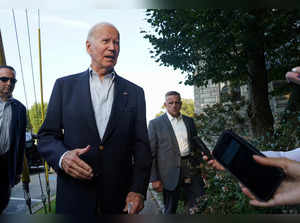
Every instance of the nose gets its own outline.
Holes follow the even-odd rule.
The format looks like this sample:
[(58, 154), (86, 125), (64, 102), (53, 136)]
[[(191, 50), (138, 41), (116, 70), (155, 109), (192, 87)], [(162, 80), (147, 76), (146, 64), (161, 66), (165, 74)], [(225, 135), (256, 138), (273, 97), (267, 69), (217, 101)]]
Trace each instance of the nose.
[(117, 51), (118, 47), (118, 43), (114, 42), (115, 41), (110, 41), (109, 44), (109, 48), (108, 49), (112, 51)]

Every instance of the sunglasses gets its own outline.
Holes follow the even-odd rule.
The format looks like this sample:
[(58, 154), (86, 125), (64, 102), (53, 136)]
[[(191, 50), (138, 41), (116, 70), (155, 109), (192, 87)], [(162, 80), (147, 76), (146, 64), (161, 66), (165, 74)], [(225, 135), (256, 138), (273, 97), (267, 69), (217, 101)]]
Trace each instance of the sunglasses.
[(0, 77), (0, 80), (3, 82), (7, 82), (9, 79), (11, 83), (14, 84), (17, 82), (17, 79), (13, 78), (5, 77)]

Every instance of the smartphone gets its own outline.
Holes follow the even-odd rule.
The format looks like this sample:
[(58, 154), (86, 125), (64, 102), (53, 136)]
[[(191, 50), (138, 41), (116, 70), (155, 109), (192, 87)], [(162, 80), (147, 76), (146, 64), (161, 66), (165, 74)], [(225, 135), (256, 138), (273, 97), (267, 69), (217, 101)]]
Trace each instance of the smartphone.
[(225, 130), (219, 138), (215, 147), (212, 152), (215, 159), (219, 162), (234, 176), (246, 187), (250, 190), (257, 199), (263, 201), (267, 201), (274, 196), (273, 195), (282, 181), (285, 177), (285, 174), (282, 169), (277, 167), (265, 166), (258, 163), (253, 159), (253, 155), (265, 156), (258, 150), (253, 146), (245, 140), (230, 130)]
[(194, 136), (192, 139), (195, 146), (201, 150), (201, 152), (208, 157), (208, 161), (209, 160), (213, 159), (211, 152), (204, 143), (199, 136)]

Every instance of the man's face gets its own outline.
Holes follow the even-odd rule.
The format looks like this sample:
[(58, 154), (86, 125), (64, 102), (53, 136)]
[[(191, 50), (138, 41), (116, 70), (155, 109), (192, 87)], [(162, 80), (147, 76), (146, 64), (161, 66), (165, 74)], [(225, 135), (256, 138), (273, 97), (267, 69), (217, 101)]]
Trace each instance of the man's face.
[(182, 103), (181, 100), (180, 96), (174, 95), (170, 95), (169, 97), (168, 95), (164, 104), (168, 112), (168, 113), (174, 117), (178, 117), (180, 115), (180, 111)]
[(117, 30), (113, 27), (108, 25), (105, 25), (100, 27), (95, 31), (91, 40), (87, 40), (86, 45), (87, 51), (91, 58), (92, 62), (92, 67), (96, 69), (103, 69), (110, 72), (114, 67), (117, 62), (117, 60), (119, 53), (119, 34)]
[[(7, 98), (11, 97), (13, 90), (14, 90), (15, 82), (11, 80), (15, 78), (13, 71), (7, 68), (1, 68), (0, 71), (0, 97), (8, 99)], [(1, 80), (1, 78), (13, 78), (11, 79), (5, 80)]]

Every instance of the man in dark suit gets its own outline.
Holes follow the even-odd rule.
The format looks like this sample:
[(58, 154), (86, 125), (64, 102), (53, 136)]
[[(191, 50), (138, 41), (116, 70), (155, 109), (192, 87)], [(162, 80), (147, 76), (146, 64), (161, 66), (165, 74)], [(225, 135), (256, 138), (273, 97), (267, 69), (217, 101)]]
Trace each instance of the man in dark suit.
[(151, 181), (154, 189), (158, 192), (163, 192), (163, 199), (165, 207), (164, 214), (175, 214), (177, 209), (181, 189), (184, 193), (184, 198), (186, 209), (191, 208), (194, 204), (196, 198), (200, 197), (203, 193), (203, 189), (204, 183), (201, 176), (195, 174), (192, 167), (193, 163), (192, 158), (192, 153), (194, 149), (191, 139), (198, 134), (197, 133), (193, 119), (180, 113), (181, 106), (182, 104), (180, 94), (174, 91), (166, 92), (164, 105), (165, 105), (167, 112), (157, 118), (150, 121), (148, 129), (153, 161), (150, 181)]
[(39, 139), (38, 150), (47, 161), (57, 172), (56, 213), (65, 214), (120, 214), (126, 212), (133, 214), (138, 213), (143, 207), (149, 181), (152, 160), (147, 131), (145, 109), (145, 99), (143, 89), (116, 74), (114, 69), (119, 53), (119, 31), (110, 23), (100, 23), (91, 28), (87, 38), (86, 45), (87, 51), (91, 58), (91, 65), (87, 71), (57, 79), (47, 109), (47, 115), (38, 135)]
[(14, 89), (16, 81), (14, 68), (10, 66), (0, 66), (0, 176), (1, 180), (0, 187), (0, 215), (7, 205), (9, 200), (11, 187), (17, 184), (20, 180), (20, 176), (22, 172), (24, 155), (26, 123), (26, 109), (22, 103), (12, 97), (12, 93)]

